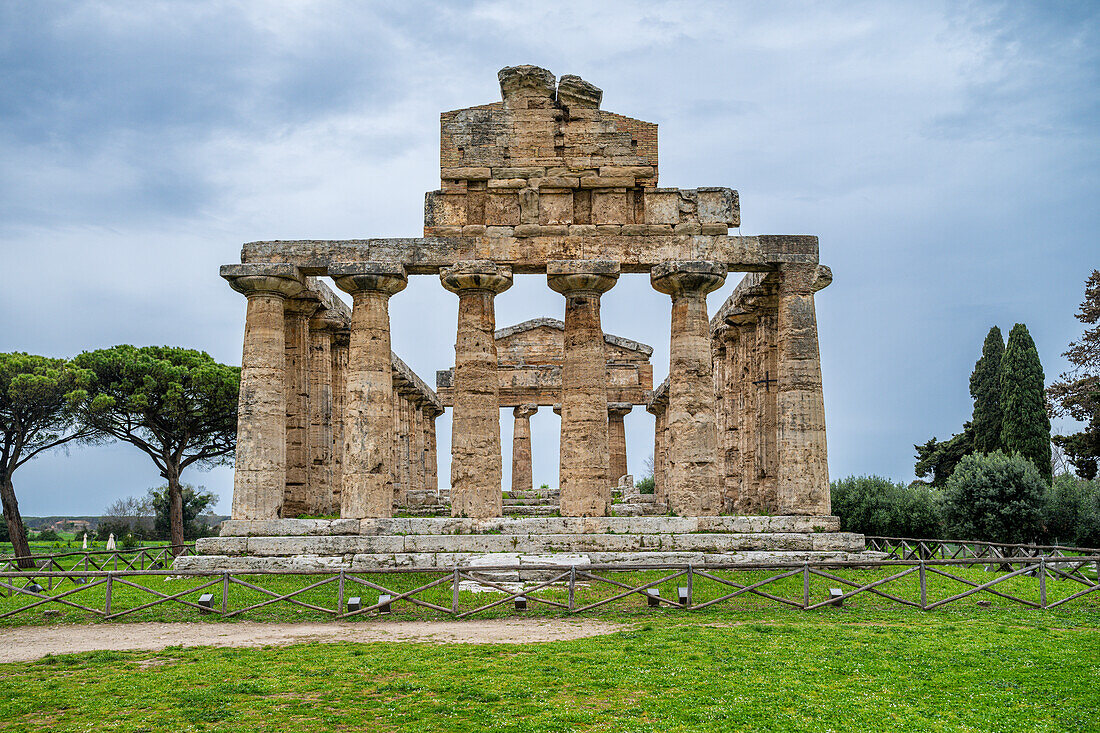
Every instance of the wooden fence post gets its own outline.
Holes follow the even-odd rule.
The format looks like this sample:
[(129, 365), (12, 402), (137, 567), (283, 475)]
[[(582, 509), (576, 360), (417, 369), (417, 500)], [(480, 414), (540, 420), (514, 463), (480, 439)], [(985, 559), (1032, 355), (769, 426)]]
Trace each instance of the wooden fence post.
[(570, 570), (570, 574), (568, 594), (568, 609), (571, 613), (575, 608), (575, 593), (576, 571), (576, 566), (572, 565)]
[(1040, 558), (1039, 571), (1039, 581), (1040, 603), (1040, 607), (1044, 609), (1047, 607), (1046, 578), (1046, 562), (1045, 558)]
[(926, 571), (925, 562), (922, 561), (919, 568), (920, 600), (922, 610), (927, 610), (927, 592)]
[(113, 586), (113, 572), (108, 572), (107, 576), (105, 596), (105, 615), (110, 615), (111, 613), (112, 596)]
[(338, 587), (338, 595), (336, 613), (337, 617), (343, 615), (344, 611), (345, 585), (345, 573), (344, 569), (341, 569), (339, 574)]
[(688, 564), (687, 583), (687, 591), (686, 608), (691, 608), (693, 604), (693, 569), (691, 563)]
[(459, 611), (459, 596), (460, 572), (457, 566), (454, 569), (452, 583), (452, 614), (457, 615)]
[(803, 570), (803, 610), (807, 609), (810, 604), (810, 572), (809, 563), (805, 563)]
[(224, 615), (227, 611), (229, 587), (229, 579), (230, 575), (228, 571), (223, 574), (222, 591), (222, 612)]

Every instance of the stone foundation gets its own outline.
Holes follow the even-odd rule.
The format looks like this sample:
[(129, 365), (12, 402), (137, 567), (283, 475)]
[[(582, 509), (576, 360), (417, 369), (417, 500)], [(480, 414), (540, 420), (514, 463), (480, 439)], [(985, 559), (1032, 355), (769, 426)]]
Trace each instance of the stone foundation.
[(839, 532), (839, 519), (831, 516), (790, 516), (620, 517), (501, 517), (484, 519), (429, 517), (315, 520), (299, 519), (257, 520), (229, 520), (222, 525), (222, 536), (197, 540), (197, 556), (177, 558), (175, 569), (220, 571), (341, 569), (356, 570), (403, 567), (432, 569), (459, 566), (528, 565), (580, 565), (610, 563), (707, 563), (859, 559), (865, 548), (864, 535)]

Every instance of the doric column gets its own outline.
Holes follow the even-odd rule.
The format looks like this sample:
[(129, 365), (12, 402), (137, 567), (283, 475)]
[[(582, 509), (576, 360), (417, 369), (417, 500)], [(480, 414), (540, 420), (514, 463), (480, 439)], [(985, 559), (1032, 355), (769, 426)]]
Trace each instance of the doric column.
[(502, 516), (502, 464), (500, 438), (498, 392), (499, 388), (498, 363), (495, 338), (495, 296), (512, 285), (512, 269), (487, 261), (466, 261), (440, 272), (442, 285), (459, 296), (452, 424), (451, 492), (452, 516), (479, 518)]
[(392, 411), (392, 367), (390, 346), (389, 297), (407, 287), (407, 277), (402, 264), (369, 262), (330, 265), (329, 272), (339, 287), (353, 296), (351, 332), (345, 381), (343, 483), (341, 493), (341, 518), (392, 517), (393, 494), (392, 471), (393, 420)]
[(827, 460), (826, 435), (819, 346), (814, 299), (814, 292), (831, 282), (831, 273), (827, 267), (811, 265), (785, 265), (780, 269), (781, 278), (778, 291), (777, 405), (778, 417), (778, 501), (780, 514), (829, 515), (831, 510)]
[(670, 373), (667, 416), (667, 429), (674, 438), (668, 445), (670, 470), (668, 493), (670, 510), (681, 516), (715, 515), (721, 511), (721, 488), (717, 455), (717, 437), (709, 328), (705, 296), (723, 284), (726, 274), (726, 266), (701, 260), (662, 263), (651, 270), (651, 283), (655, 289), (672, 297), (672, 308), (670, 354)]
[(632, 403), (608, 403), (608, 433), (610, 478), (612, 485), (617, 485), (621, 477), (629, 473), (627, 462), (626, 442), (624, 417), (632, 411), (633, 407)]
[(533, 489), (532, 451), (531, 440), (530, 417), (536, 413), (539, 405), (531, 404), (516, 406), (513, 411), (514, 418), (511, 485), (512, 491), (528, 491)]
[(340, 512), (343, 481), (344, 441), (344, 432), (343, 428), (346, 398), (346, 375), (350, 337), (350, 330), (345, 326), (333, 334), (331, 347), (332, 367), (332, 474), (331, 478), (332, 490), (329, 513)]
[(765, 508), (758, 469), (757, 448), (757, 436), (760, 426), (757, 417), (757, 404), (760, 399), (758, 379), (764, 377), (760, 367), (761, 359), (757, 349), (757, 317), (752, 314), (745, 314), (740, 324), (739, 353), (741, 364), (740, 392), (742, 397), (740, 407), (740, 429), (739, 442), (741, 455), (742, 473), (741, 489), (736, 502), (735, 511), (740, 514), (760, 515)]
[(335, 510), (333, 484), (334, 463), (333, 408), (333, 366), (332, 343), (335, 332), (344, 327), (344, 322), (326, 310), (321, 310), (309, 323), (310, 345), (308, 371), (308, 472), (306, 503), (306, 512), (316, 515), (330, 514)]
[(741, 482), (743, 470), (740, 441), (742, 388), (740, 353), (740, 326), (727, 321), (726, 328), (721, 334), (723, 341), (723, 380), (721, 388), (724, 396), (720, 403), (723, 417), (719, 439), (720, 449), (723, 455), (724, 474), (723, 479), (723, 513), (739, 513), (738, 503), (741, 495)]
[[(286, 409), (286, 484), (283, 508), (283, 516), (294, 517), (306, 513), (310, 510), (308, 499), (309, 463), (308, 437), (309, 421), (309, 356), (310, 344), (309, 321), (320, 305), (316, 298), (295, 297), (285, 300)], [(314, 295), (305, 290), (302, 295)]]
[(412, 470), (411, 489), (416, 492), (418, 496), (423, 496), (426, 488), (425, 471), (425, 453), (424, 406), (419, 399), (411, 404), (411, 454)]
[(600, 297), (617, 282), (620, 269), (618, 261), (548, 261), (547, 274), (549, 286), (566, 297), (563, 365), (562, 370), (562, 409), (560, 451), (560, 508), (562, 516), (606, 516), (611, 502), (607, 415), (607, 357), (600, 317)]
[(778, 504), (777, 387), (777, 315), (773, 297), (762, 300), (758, 308), (759, 315), (756, 324), (758, 371), (757, 383), (753, 385), (757, 395), (756, 438), (756, 448), (754, 452), (757, 460), (758, 496), (763, 511), (770, 513), (776, 512)]
[(660, 503), (667, 503), (665, 490), (666, 486), (664, 472), (664, 433), (663, 424), (665, 407), (658, 403), (647, 404), (646, 410), (654, 415), (654, 441), (652, 462), (653, 472), (655, 502)]
[(286, 478), (286, 401), (284, 300), (302, 291), (301, 276), (297, 268), (288, 264), (247, 264), (222, 266), (221, 274), (235, 290), (248, 296), (239, 397), (238, 428), (231, 518), (238, 519), (268, 519), (281, 517)]
[(425, 484), (427, 489), (433, 492), (438, 492), (438, 476), (436, 431), (435, 420), (441, 413), (433, 406), (424, 413), (425, 421)]

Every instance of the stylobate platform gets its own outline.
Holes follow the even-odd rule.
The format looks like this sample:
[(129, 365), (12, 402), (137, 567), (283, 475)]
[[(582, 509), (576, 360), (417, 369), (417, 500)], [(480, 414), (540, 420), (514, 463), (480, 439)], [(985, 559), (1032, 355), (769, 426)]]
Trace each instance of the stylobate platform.
[(397, 567), (435, 569), (451, 567), (577, 565), (612, 563), (706, 563), (860, 559), (865, 549), (864, 535), (839, 531), (839, 520), (832, 516), (749, 516), (659, 517), (509, 517), (486, 519), (419, 517), (357, 520), (331, 519), (230, 520), (223, 524), (221, 536), (197, 540), (195, 556), (177, 558), (176, 569), (221, 571), (338, 569), (365, 570)]

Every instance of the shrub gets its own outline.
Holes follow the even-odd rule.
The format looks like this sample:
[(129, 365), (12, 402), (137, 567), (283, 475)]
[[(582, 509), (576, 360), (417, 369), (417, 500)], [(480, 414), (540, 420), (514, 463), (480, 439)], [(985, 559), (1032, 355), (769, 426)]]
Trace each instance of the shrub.
[(1082, 547), (1100, 548), (1100, 481), (1080, 479), (1067, 473), (1055, 476), (1052, 487), (1045, 494), (1042, 515), (1044, 542)]
[(55, 531), (51, 529), (44, 529), (36, 534), (33, 539), (36, 541), (45, 542), (56, 542), (61, 540), (60, 535)]
[(844, 479), (833, 481), (831, 485), (832, 511), (841, 519), (841, 530), (871, 535), (930, 539), (940, 537), (942, 532), (939, 511), (939, 497), (936, 491), (923, 484), (903, 485), (879, 476), (851, 476)]
[(653, 494), (655, 491), (655, 478), (651, 475), (641, 479), (635, 483), (635, 488), (638, 490), (640, 494)]
[(1011, 543), (1025, 543), (1034, 541), (1042, 535), (1041, 521), (1044, 501), (1048, 486), (1033, 463), (1019, 454), (1007, 455), (999, 450), (985, 455), (975, 454), (964, 457), (946, 483), (944, 498), (944, 519), (949, 534), (959, 539)]

